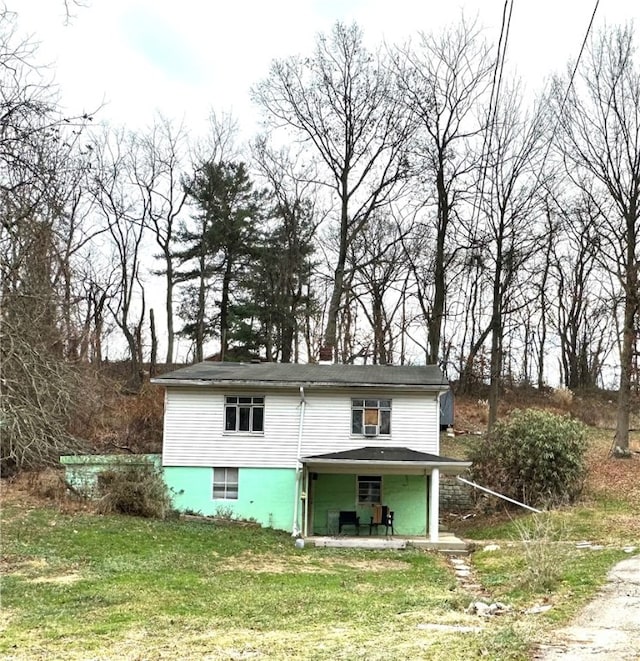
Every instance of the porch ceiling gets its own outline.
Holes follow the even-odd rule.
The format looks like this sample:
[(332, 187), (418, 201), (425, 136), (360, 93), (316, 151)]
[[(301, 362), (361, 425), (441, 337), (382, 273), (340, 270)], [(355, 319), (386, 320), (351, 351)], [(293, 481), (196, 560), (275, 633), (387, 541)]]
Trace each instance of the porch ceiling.
[(364, 447), (344, 451), (305, 457), (300, 461), (310, 470), (316, 472), (355, 472), (359, 470), (376, 471), (382, 473), (423, 474), (437, 468), (446, 474), (456, 474), (464, 472), (472, 464), (469, 462), (417, 451), (404, 447)]

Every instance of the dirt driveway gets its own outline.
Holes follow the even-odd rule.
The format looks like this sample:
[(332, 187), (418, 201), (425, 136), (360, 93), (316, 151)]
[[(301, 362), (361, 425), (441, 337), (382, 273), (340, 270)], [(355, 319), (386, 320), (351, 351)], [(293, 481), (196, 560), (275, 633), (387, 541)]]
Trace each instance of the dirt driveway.
[(542, 661), (627, 661), (640, 661), (640, 554), (618, 563), (609, 573), (607, 582), (595, 599), (584, 608), (570, 625), (556, 632), (554, 639), (547, 644), (540, 646), (533, 658)]

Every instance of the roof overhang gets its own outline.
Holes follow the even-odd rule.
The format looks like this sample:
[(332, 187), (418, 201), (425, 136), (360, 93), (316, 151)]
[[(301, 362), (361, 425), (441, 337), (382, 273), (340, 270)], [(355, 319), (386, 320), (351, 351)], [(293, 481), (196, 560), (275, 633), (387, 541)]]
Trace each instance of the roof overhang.
[(301, 387), (311, 389), (352, 389), (357, 388), (396, 391), (430, 392), (435, 394), (446, 392), (449, 388), (449, 384), (398, 384), (355, 382), (315, 382), (301, 381), (297, 382), (287, 381), (243, 380), (231, 379), (227, 380), (165, 379), (158, 377), (150, 380), (150, 384), (172, 387), (176, 386), (185, 387), (229, 388), (256, 389), (286, 389), (297, 390)]
[(458, 460), (417, 451), (402, 447), (365, 447), (321, 455), (304, 457), (301, 461), (309, 471), (323, 473), (352, 473), (356, 472), (374, 474), (380, 473), (389, 474), (410, 474), (421, 475), (431, 473), (435, 468), (439, 469), (442, 473), (456, 475), (464, 472), (471, 466), (471, 462)]
[(395, 462), (352, 460), (315, 460), (311, 458), (302, 458), (302, 462), (310, 472), (343, 474), (348, 473), (374, 474), (429, 475), (436, 467), (441, 473), (449, 475), (457, 475), (463, 473), (471, 466), (471, 462), (462, 461), (458, 462), (425, 462), (401, 461)]

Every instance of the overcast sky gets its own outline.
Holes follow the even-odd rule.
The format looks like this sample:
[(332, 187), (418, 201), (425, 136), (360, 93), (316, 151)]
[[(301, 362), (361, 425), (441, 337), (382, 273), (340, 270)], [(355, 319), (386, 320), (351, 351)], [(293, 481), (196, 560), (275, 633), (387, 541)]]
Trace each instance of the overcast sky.
[[(355, 21), (363, 28), (368, 43), (401, 43), (420, 31), (432, 32), (460, 18), (462, 10), (467, 17), (478, 17), (490, 40), (497, 42), (504, 0), (443, 1), (435, 0), (238, 0), (225, 2), (213, 0), (85, 0), (86, 7), (74, 9), (75, 18), (65, 26), (63, 0), (6, 0), (7, 8), (18, 12), (21, 30), (40, 42), (39, 61), (50, 65), (61, 90), (62, 100), (69, 112), (92, 111), (104, 104), (97, 117), (134, 128), (150, 124), (157, 109), (167, 116), (182, 119), (197, 133), (202, 127), (210, 109), (233, 112), (247, 136), (254, 134), (257, 112), (249, 100), (249, 87), (266, 76), (271, 59), (311, 51), (316, 33), (328, 31), (336, 20)], [(577, 55), (596, 0), (514, 0), (508, 58), (531, 91), (539, 88), (547, 74), (563, 69), (568, 59)], [(595, 27), (634, 20), (640, 30), (640, 0), (600, 0)]]

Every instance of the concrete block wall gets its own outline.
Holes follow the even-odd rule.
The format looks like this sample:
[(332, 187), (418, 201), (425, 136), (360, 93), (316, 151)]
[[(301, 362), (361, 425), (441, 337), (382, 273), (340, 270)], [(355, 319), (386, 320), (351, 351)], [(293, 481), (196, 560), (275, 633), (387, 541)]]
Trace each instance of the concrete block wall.
[(121, 469), (125, 467), (151, 464), (160, 469), (160, 455), (72, 455), (70, 456), (60, 456), (60, 462), (65, 470), (65, 480), (80, 494), (88, 498), (97, 496), (98, 475), (104, 471)]
[(474, 505), (473, 488), (460, 482), (453, 476), (442, 475), (440, 479), (440, 511), (459, 511), (471, 509)]

